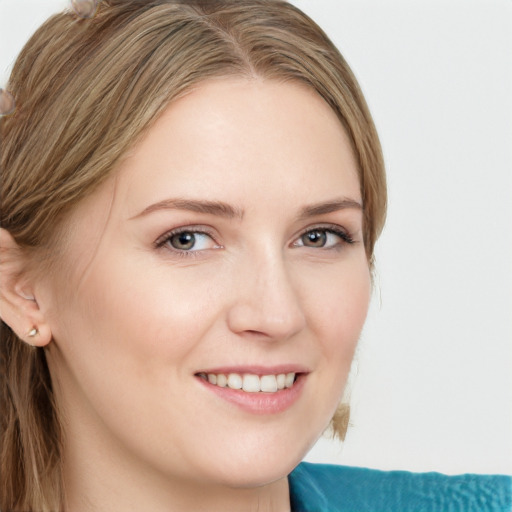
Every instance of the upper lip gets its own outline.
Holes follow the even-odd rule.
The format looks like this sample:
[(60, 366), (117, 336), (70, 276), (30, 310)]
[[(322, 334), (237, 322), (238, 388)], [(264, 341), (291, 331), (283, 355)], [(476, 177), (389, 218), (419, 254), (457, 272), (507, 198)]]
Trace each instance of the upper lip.
[(274, 375), (292, 373), (309, 373), (310, 371), (306, 366), (298, 364), (282, 364), (278, 365), (267, 366), (257, 365), (238, 365), (222, 366), (200, 370), (195, 374), (227, 374), (234, 373), (243, 375), (244, 374), (252, 374), (260, 376), (267, 375)]

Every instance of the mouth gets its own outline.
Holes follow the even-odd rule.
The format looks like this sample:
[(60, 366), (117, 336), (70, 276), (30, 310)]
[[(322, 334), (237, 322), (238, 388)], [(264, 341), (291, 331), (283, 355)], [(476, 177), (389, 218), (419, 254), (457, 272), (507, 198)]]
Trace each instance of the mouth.
[(295, 372), (273, 374), (259, 375), (252, 373), (213, 373), (199, 372), (196, 376), (206, 381), (210, 384), (222, 388), (227, 388), (235, 390), (240, 390), (247, 393), (274, 393), (292, 387), (300, 374)]
[(302, 368), (288, 366), (279, 368), (270, 369), (252, 367), (238, 370), (234, 368), (202, 371), (195, 374), (197, 379), (205, 388), (223, 401), (252, 414), (274, 414), (281, 413), (290, 408), (300, 397), (310, 371), (298, 371)]

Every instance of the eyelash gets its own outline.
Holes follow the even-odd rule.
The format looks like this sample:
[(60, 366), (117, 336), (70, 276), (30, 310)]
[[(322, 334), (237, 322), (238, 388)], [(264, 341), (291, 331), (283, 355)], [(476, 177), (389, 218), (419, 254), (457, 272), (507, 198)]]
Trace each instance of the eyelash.
[[(346, 231), (342, 228), (336, 225), (316, 225), (318, 226), (309, 227), (304, 230), (296, 239), (300, 239), (308, 233), (317, 231), (322, 232), (333, 234), (339, 237), (342, 241), (340, 245), (348, 244), (350, 245), (355, 243), (354, 238)], [(334, 247), (324, 248), (323, 247), (320, 249), (328, 250), (339, 249), (339, 245)]]
[(205, 235), (209, 237), (217, 244), (220, 249), (222, 246), (216, 242), (213, 233), (203, 227), (182, 227), (171, 230), (157, 239), (154, 244), (157, 249), (165, 248), (165, 246), (178, 257), (196, 257), (203, 251), (199, 250), (180, 250), (171, 246), (170, 241), (172, 237), (185, 233), (189, 233), (195, 235)]
[[(157, 239), (154, 244), (157, 249), (162, 248), (167, 245), (168, 249), (174, 253), (177, 257), (197, 257), (204, 250), (180, 250), (173, 247), (169, 243), (172, 237), (185, 233), (204, 235), (208, 236), (216, 243), (215, 239), (210, 231), (199, 227), (183, 227), (174, 229), (166, 233)], [(318, 249), (331, 250), (340, 250), (340, 245), (349, 244), (354, 244), (355, 240), (348, 232), (336, 225), (320, 225), (309, 227), (300, 233), (296, 240), (300, 240), (305, 235), (312, 232), (324, 232), (328, 234), (334, 234), (340, 238), (342, 242), (333, 247), (325, 248), (321, 247)], [(223, 248), (219, 243), (217, 248)], [(309, 247), (304, 245), (303, 247)], [(301, 247), (297, 245), (296, 247)]]

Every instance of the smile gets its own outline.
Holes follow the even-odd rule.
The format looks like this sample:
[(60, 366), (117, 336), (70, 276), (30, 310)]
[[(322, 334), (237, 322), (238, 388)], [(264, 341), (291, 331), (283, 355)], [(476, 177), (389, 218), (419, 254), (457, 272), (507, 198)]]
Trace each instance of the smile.
[(308, 379), (311, 370), (307, 367), (297, 364), (284, 364), (271, 367), (254, 365), (205, 369), (195, 373), (195, 377), (203, 388), (223, 401), (252, 414), (258, 414), (270, 415), (283, 412), (291, 407), (299, 400)]
[(231, 373), (227, 374), (219, 373), (220, 374), (200, 372), (197, 376), (213, 385), (222, 388), (229, 388), (235, 390), (241, 390), (248, 393), (257, 393), (261, 392), (268, 393), (275, 393), (281, 390), (292, 387), (296, 379), (297, 374), (294, 372), (264, 375), (260, 376), (248, 373), (247, 374)]

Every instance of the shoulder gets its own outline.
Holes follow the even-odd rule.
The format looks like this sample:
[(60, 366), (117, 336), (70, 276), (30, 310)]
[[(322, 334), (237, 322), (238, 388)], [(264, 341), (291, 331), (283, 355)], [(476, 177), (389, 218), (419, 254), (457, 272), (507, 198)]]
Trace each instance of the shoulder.
[(289, 476), (290, 494), (293, 512), (405, 512), (409, 511), (420, 512), (510, 512), (512, 508), (512, 477), (503, 475), (485, 475), (469, 474), (450, 476), (439, 473), (415, 473), (404, 471), (383, 471), (363, 468), (320, 464), (301, 463)]

